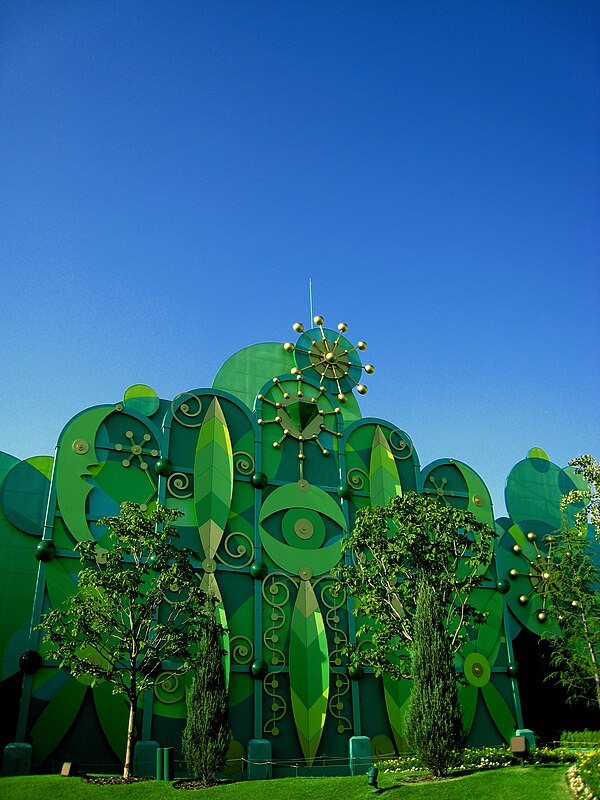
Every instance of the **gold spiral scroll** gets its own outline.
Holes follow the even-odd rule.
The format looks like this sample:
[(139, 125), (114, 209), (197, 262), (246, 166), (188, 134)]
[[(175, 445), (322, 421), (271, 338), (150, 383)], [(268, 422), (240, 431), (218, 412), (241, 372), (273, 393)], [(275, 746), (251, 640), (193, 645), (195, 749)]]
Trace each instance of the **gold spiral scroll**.
[(390, 433), (389, 440), (390, 449), (393, 451), (394, 457), (400, 460), (406, 460), (412, 456), (414, 448), (412, 441), (409, 437), (398, 429), (395, 429)]
[(254, 650), (252, 641), (248, 637), (241, 635), (236, 635), (230, 639), (229, 643), (230, 647), (231, 658), (235, 664), (245, 665), (251, 662), (254, 656)]
[[(218, 552), (214, 555), (221, 563), (234, 569), (242, 569), (248, 566), (254, 559), (254, 544), (248, 535), (240, 532), (232, 532), (224, 539), (223, 546), (228, 556), (233, 559), (240, 559), (247, 558), (241, 563), (228, 563)], [(235, 551), (231, 548), (230, 544), (234, 537), (239, 537), (243, 539), (243, 543), (239, 543), (235, 546), (235, 540), (233, 543), (235, 547)]]
[(252, 475), (255, 470), (255, 461), (253, 457), (250, 453), (243, 451), (235, 451), (232, 456), (235, 470), (240, 474), (246, 476)]
[(173, 418), (182, 425), (189, 428), (199, 427), (201, 424), (200, 416), (203, 409), (202, 400), (196, 395), (189, 392), (183, 392), (176, 396), (171, 403), (171, 410)]
[(189, 476), (182, 472), (173, 472), (167, 479), (167, 491), (173, 496), (178, 499), (186, 499), (192, 497), (193, 493), (192, 482)]
[(354, 467), (348, 471), (346, 476), (347, 482), (353, 489), (359, 491), (366, 490), (369, 479), (368, 473), (358, 467)]

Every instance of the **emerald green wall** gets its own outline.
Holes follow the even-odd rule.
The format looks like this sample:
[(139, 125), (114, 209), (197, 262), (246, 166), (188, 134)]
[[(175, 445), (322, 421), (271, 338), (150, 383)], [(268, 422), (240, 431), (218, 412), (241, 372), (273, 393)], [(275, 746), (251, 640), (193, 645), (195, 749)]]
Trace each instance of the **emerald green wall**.
[[(108, 768), (123, 758), (127, 716), (124, 702), (105, 685), (72, 678), (46, 659), (39, 633), (32, 631), (43, 612), (60, 603), (75, 587), (79, 562), (73, 546), (85, 538), (105, 543), (105, 532), (94, 524), (99, 517), (116, 514), (123, 499), (150, 505), (159, 502), (184, 512), (178, 524), (182, 546), (194, 548), (205, 588), (219, 597), (221, 618), (229, 631), (230, 706), (235, 738), (231, 756), (243, 760), (250, 739), (268, 739), (280, 772), (321, 770), (326, 760), (337, 772), (345, 769), (350, 736), (368, 735), (377, 754), (406, 749), (404, 717), (410, 684), (371, 674), (349, 675), (342, 648), (355, 637), (348, 597), (333, 598), (331, 570), (339, 560), (341, 537), (351, 529), (358, 509), (410, 490), (439, 496), (441, 502), (470, 509), (480, 520), (495, 525), (490, 495), (482, 479), (466, 463), (444, 458), (422, 468), (410, 435), (384, 419), (362, 418), (354, 392), (367, 391), (361, 380), (375, 370), (361, 361), (364, 343), (351, 344), (343, 324), (335, 332), (321, 323), (308, 332), (296, 325), (296, 342), (253, 345), (232, 356), (218, 372), (212, 387), (182, 393), (169, 402), (144, 385), (131, 386), (120, 401), (85, 409), (64, 426), (54, 456), (20, 460), (0, 453), (0, 549), (2, 568), (0, 628), (0, 677), (6, 688), (21, 668), (23, 678), (20, 714), (4, 732), (5, 740), (32, 742), (34, 770), (67, 760)], [(523, 626), (538, 634), (551, 627), (543, 617), (544, 598), (526, 565), (540, 554), (541, 536), (557, 527), (559, 498), (578, 482), (573, 474), (552, 464), (542, 451), (535, 451), (510, 472), (506, 500), (512, 518), (498, 520), (498, 554), (477, 594), (477, 604), (488, 612), (488, 623), (461, 649), (456, 666), (466, 677), (459, 695), (471, 744), (501, 744), (521, 725), (517, 673), (510, 642)], [(185, 678), (173, 676), (142, 700), (138, 715), (138, 736), (180, 749), (180, 733), (185, 720)], [(29, 651), (40, 653), (39, 665)]]

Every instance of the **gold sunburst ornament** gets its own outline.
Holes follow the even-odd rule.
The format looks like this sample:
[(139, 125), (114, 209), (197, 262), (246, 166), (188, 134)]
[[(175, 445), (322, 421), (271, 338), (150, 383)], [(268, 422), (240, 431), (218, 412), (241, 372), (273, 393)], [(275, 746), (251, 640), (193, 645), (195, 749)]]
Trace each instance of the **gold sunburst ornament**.
[(348, 393), (354, 389), (361, 394), (366, 394), (368, 389), (361, 381), (363, 369), (366, 374), (374, 374), (375, 368), (370, 364), (362, 365), (358, 352), (367, 350), (367, 344), (360, 340), (355, 347), (344, 335), (348, 330), (348, 325), (342, 321), (337, 327), (337, 332), (324, 327), (325, 319), (318, 314), (313, 320), (315, 328), (305, 331), (304, 326), (298, 322), (293, 325), (294, 332), (301, 334), (296, 343), (286, 342), (283, 346), (286, 351), (294, 353), (296, 365), (291, 371), (301, 382), (304, 375), (313, 377), (326, 386), (328, 390), (335, 394), (340, 403), (345, 403)]

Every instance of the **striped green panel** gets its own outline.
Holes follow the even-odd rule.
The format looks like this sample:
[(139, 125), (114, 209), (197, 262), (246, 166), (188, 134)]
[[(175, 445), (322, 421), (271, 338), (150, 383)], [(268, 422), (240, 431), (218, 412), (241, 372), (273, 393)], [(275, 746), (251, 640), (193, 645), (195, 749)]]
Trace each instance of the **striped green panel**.
[(67, 683), (51, 700), (39, 716), (31, 731), (31, 738), (33, 750), (32, 764), (35, 768), (48, 758), (67, 733), (74, 721), (81, 706), (88, 687), (78, 681), (70, 679)]
[(231, 440), (227, 424), (218, 400), (215, 396), (209, 407), (199, 433), (194, 464), (194, 492), (196, 516), (201, 543), (206, 557), (213, 558), (222, 538), (231, 505), (233, 489), (233, 462)]
[(308, 767), (312, 767), (321, 739), (326, 717), (329, 693), (329, 656), (323, 619), (315, 593), (309, 581), (301, 581), (292, 616), (289, 652), (289, 672), (291, 696), (294, 719), (301, 747)]
[(93, 687), (92, 691), (98, 718), (104, 733), (113, 751), (118, 758), (123, 760), (125, 756), (129, 711), (127, 704), (122, 694), (113, 694), (111, 684), (103, 680)]

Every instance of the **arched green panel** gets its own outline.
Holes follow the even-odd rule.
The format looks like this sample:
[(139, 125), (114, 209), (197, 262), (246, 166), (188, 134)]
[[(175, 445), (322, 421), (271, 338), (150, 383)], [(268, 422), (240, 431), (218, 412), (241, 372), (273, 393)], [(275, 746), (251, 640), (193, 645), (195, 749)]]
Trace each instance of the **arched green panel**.
[(6, 475), (1, 485), (0, 492), (0, 504), (7, 518), (13, 525), (26, 533), (40, 537), (42, 536), (50, 485), (50, 480), (54, 459), (49, 456), (39, 456), (24, 460), (14, 465)]
[(249, 409), (253, 409), (256, 396), (263, 385), (274, 377), (285, 373), (289, 373), (295, 364), (292, 354), (285, 351), (281, 343), (269, 342), (249, 346), (239, 351), (229, 358), (219, 370), (212, 384), (213, 388), (229, 392), (241, 400)]

